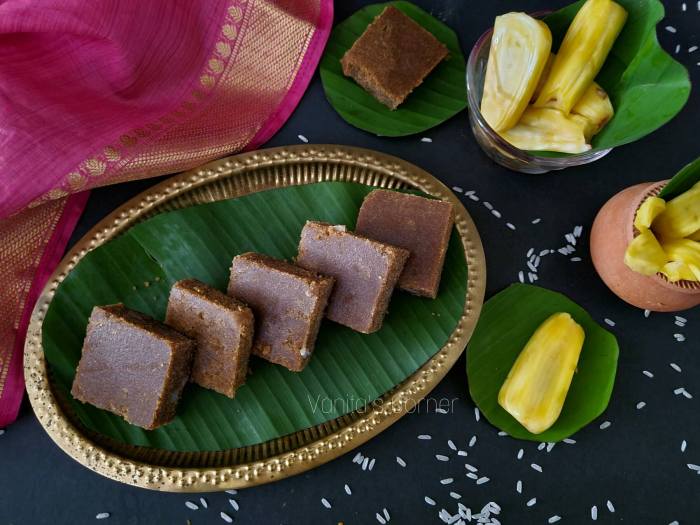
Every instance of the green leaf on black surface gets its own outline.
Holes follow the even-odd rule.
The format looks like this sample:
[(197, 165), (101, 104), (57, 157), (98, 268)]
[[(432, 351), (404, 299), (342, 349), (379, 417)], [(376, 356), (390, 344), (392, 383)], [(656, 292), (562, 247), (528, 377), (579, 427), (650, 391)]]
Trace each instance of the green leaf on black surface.
[[(689, 96), (690, 86), (688, 71), (661, 48), (657, 40), (656, 25), (664, 16), (664, 8), (659, 0), (615, 0), (628, 11), (628, 18), (596, 80), (606, 91), (610, 97), (616, 114), (598, 135), (593, 137), (592, 144), (594, 150), (606, 149), (632, 142), (656, 130), (677, 114), (685, 104)], [(582, 4), (582, 0), (544, 17), (553, 34), (553, 50), (557, 49), (568, 27)]]
[(43, 342), (46, 358), (57, 387), (65, 393), (83, 425), (123, 443), (179, 451), (221, 450), (259, 443), (331, 420), (366, 405), (402, 381), (433, 356), (446, 342), (463, 312), (467, 280), (466, 260), (458, 234), (453, 232), (447, 255), (438, 299), (431, 300), (396, 291), (382, 329), (372, 335), (363, 335), (326, 320), (322, 324), (314, 355), (304, 372), (293, 373), (255, 357), (251, 358), (252, 374), (233, 400), (192, 384), (187, 385), (174, 422), (150, 432), (126, 423), (121, 417), (71, 399), (69, 393), (80, 354), (89, 315), (94, 306), (122, 302), (129, 307), (163, 320), (171, 284), (180, 279), (192, 276), (225, 291), (233, 256), (252, 250), (287, 259), (295, 257), (299, 235), (306, 220), (315, 219), (352, 227), (363, 198), (374, 188), (352, 183), (329, 182), (264, 191), (237, 198), (160, 214), (128, 230), (125, 234), (88, 253), (59, 286), (43, 324)]
[[(465, 60), (455, 32), (423, 10), (409, 2), (398, 1), (366, 6), (336, 26), (329, 39), (320, 66), (320, 72), (324, 90), (329, 101), (342, 118), (352, 125), (380, 136), (402, 136), (420, 133), (445, 121), (466, 108)], [(410, 17), (449, 48), (449, 57), (435, 68), (396, 110), (391, 110), (379, 102), (352, 79), (343, 74), (340, 60), (373, 20), (387, 5), (393, 5)]]
[(658, 197), (668, 200), (672, 199), (685, 192), (700, 181), (700, 157), (685, 166), (676, 174), (662, 190)]
[[(562, 294), (539, 287), (525, 284), (513, 284), (486, 302), (467, 350), (467, 372), (470, 391), (472, 398), (488, 421), (515, 438), (544, 442), (556, 442), (570, 436), (599, 416), (607, 407), (614, 384), (619, 350), (616, 337), (596, 323), (585, 310)], [(558, 312), (568, 312), (585, 330), (585, 341), (573, 379), (560, 416), (553, 426), (541, 434), (532, 434), (498, 404), (498, 393), (518, 355), (537, 328), (551, 315)]]

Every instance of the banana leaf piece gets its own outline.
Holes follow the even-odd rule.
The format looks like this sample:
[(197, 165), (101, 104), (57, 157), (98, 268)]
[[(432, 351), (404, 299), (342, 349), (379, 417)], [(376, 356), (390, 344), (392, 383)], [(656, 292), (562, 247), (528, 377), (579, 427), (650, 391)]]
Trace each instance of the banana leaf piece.
[[(532, 285), (513, 284), (486, 302), (467, 350), (467, 375), (471, 397), (489, 422), (514, 438), (543, 442), (556, 442), (570, 436), (602, 414), (608, 404), (615, 379), (619, 349), (615, 336), (596, 323), (585, 310), (562, 294)], [(548, 430), (536, 435), (529, 432), (514, 418), (498, 404), (498, 394), (514, 362), (529, 339), (542, 322), (555, 312), (568, 312), (585, 331), (585, 341), (571, 385), (559, 418)]]
[(113, 414), (73, 400), (69, 393), (80, 354), (89, 315), (93, 306), (119, 302), (162, 320), (171, 284), (178, 279), (192, 276), (225, 291), (232, 257), (246, 251), (259, 251), (275, 257), (293, 258), (301, 229), (308, 218), (353, 226), (362, 200), (372, 187), (351, 183), (330, 182), (283, 188), (160, 214), (127, 230), (124, 234), (87, 254), (59, 286), (43, 323), (43, 346), (54, 384), (63, 393), (84, 426), (123, 443), (177, 451), (215, 451), (259, 443), (331, 420), (364, 406), (397, 385), (433, 356), (446, 342), (462, 314), (466, 294), (467, 270), (463, 247), (455, 230), (450, 242), (438, 298), (432, 301), (402, 292), (395, 292), (382, 330), (366, 336), (324, 319), (312, 360), (302, 373), (293, 373), (255, 357), (251, 359), (252, 374), (233, 400), (193, 384), (187, 385), (174, 422), (150, 432), (131, 425)]
[(688, 190), (697, 183), (700, 182), (700, 157), (685, 166), (676, 174), (662, 190), (659, 195), (659, 197), (667, 201), (672, 199), (680, 195)]
[[(394, 137), (420, 133), (445, 121), (467, 107), (467, 99), (465, 79), (466, 71), (465, 60), (457, 37), (454, 31), (423, 10), (409, 2), (398, 1), (366, 6), (335, 26), (329, 39), (320, 66), (320, 73), (326, 97), (343, 119), (354, 126), (377, 135)], [(352, 79), (343, 75), (340, 60), (373, 20), (387, 5), (393, 5), (410, 17), (449, 48), (449, 57), (435, 68), (394, 112), (379, 102)]]

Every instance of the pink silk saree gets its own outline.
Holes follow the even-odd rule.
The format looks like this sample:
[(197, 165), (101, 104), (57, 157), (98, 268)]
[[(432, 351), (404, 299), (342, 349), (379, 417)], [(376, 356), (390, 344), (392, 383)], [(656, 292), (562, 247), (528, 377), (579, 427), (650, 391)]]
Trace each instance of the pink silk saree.
[(23, 394), (22, 352), (27, 325), (35, 300), (63, 254), (63, 250), (85, 204), (89, 188), (184, 170), (230, 153), (258, 147), (271, 137), (289, 117), (307, 86), (319, 60), (332, 24), (332, 0), (0, 0), (0, 280), (0, 428), (15, 420)]

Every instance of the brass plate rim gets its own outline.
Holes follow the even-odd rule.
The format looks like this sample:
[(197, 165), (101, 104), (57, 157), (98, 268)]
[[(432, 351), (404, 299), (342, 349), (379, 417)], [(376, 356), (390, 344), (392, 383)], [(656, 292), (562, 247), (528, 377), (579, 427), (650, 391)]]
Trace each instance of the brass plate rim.
[[(483, 302), (486, 280), (486, 268), (483, 247), (475, 224), (459, 199), (440, 181), (422, 169), (397, 157), (371, 150), (348, 146), (307, 144), (264, 149), (223, 158), (171, 177), (139, 194), (103, 218), (68, 251), (42, 291), (31, 316), (24, 351), (24, 373), (29, 400), (40, 423), (49, 436), (65, 453), (84, 466), (108, 478), (142, 488), (173, 492), (201, 492), (249, 487), (285, 478), (309, 470), (347, 453), (380, 433), (407, 413), (405, 408), (415, 406), (441, 381), (463, 352), (474, 330)], [(419, 369), (369, 408), (356, 420), (333, 433), (302, 446), (261, 460), (220, 467), (173, 467), (153, 465), (118, 454), (95, 443), (73, 424), (61, 408), (52, 390), (42, 347), (41, 328), (45, 314), (59, 284), (85, 254), (146, 217), (154, 210), (201, 186), (212, 184), (221, 179), (250, 176), (251, 170), (288, 164), (313, 164), (322, 162), (374, 171), (442, 199), (452, 202), (456, 210), (455, 223), (462, 242), (468, 267), (467, 296), (463, 313), (445, 345)], [(285, 186), (345, 179), (330, 175), (304, 173), (301, 177), (258, 184), (253, 181), (241, 192), (228, 198)], [(347, 181), (357, 181), (358, 175), (351, 175)]]

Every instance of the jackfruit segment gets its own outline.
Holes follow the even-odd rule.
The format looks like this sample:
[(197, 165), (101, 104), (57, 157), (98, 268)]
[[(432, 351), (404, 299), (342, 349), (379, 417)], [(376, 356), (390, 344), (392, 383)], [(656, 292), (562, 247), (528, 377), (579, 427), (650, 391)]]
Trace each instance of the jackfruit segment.
[(531, 103), (534, 103), (542, 89), (549, 75), (554, 59), (556, 55), (551, 52), (540, 75), (538, 82), (530, 100)]
[(585, 93), (600, 70), (627, 18), (627, 11), (612, 0), (587, 0), (580, 9), (569, 27), (558, 51), (549, 75), (534, 106), (556, 108), (568, 114)]
[(613, 116), (614, 112), (612, 104), (605, 90), (594, 81), (574, 106), (571, 111), (572, 114), (584, 117), (589, 122), (583, 132), (588, 142), (595, 134), (599, 133), (602, 129)]
[(534, 434), (542, 433), (553, 425), (559, 417), (577, 365), (585, 337), (584, 329), (567, 313), (555, 313), (542, 323), (533, 334), (517, 358), (499, 392), (498, 399), (499, 404), (529, 431)]
[(665, 264), (660, 271), (670, 282), (677, 282), (683, 280), (693, 281), (697, 280), (695, 275), (687, 264), (677, 261), (672, 261)]
[(666, 254), (651, 230), (645, 230), (635, 237), (628, 246), (625, 253), (624, 261), (627, 266), (634, 271), (644, 275), (652, 275), (660, 271), (669, 260)]
[(700, 183), (697, 183), (690, 189), (678, 196), (667, 202), (664, 211), (657, 216), (653, 223), (653, 229), (663, 240), (680, 239), (695, 234), (700, 228)]
[(584, 134), (585, 122), (581, 119), (570, 118), (556, 109), (527, 107), (517, 125), (501, 134), (502, 138), (517, 148), (529, 151), (552, 151), (570, 153), (580, 153), (590, 150), (591, 146), (587, 144)]
[(634, 227), (641, 232), (650, 228), (654, 220), (665, 208), (666, 204), (665, 200), (655, 196), (650, 196), (640, 206), (636, 213), (634, 221)]
[[(693, 281), (700, 280), (699, 272), (700, 266), (700, 242), (688, 239), (681, 239), (663, 243), (662, 246), (670, 262), (666, 265), (662, 271), (670, 281), (675, 281), (680, 279)], [(670, 271), (665, 268), (671, 264), (674, 265)]]
[(498, 133), (510, 128), (517, 123), (531, 98), (549, 56), (551, 47), (551, 32), (545, 23), (535, 19), (524, 13), (509, 13), (496, 17), (487, 65), (481, 107), (481, 112), (488, 124)]

